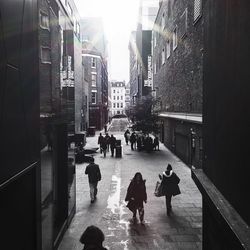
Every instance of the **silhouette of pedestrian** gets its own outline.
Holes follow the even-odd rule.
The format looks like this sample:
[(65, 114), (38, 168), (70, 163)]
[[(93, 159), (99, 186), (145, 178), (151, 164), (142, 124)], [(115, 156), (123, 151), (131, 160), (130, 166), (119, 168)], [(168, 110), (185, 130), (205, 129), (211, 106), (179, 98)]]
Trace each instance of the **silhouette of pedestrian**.
[(95, 201), (98, 189), (97, 188), (98, 181), (102, 180), (101, 179), (101, 174), (100, 170), (99, 165), (95, 164), (94, 162), (94, 158), (91, 158), (90, 160), (90, 164), (86, 167), (85, 172), (88, 176), (90, 190), (90, 194), (91, 202), (92, 203)]
[(128, 145), (129, 138), (130, 134), (130, 131), (127, 129), (124, 134), (126, 145)]
[(107, 145), (107, 152), (109, 152), (110, 144), (110, 137), (108, 133), (107, 132), (105, 138)]
[(131, 181), (127, 190), (125, 201), (128, 201), (127, 207), (133, 212), (133, 218), (135, 222), (136, 220), (136, 214), (138, 209), (140, 221), (143, 225), (144, 221), (144, 209), (143, 202), (147, 203), (147, 197), (146, 188), (145, 184), (146, 180), (143, 180), (142, 174), (139, 172), (137, 172)]
[(178, 185), (180, 181), (179, 177), (176, 175), (172, 169), (172, 165), (168, 164), (167, 169), (161, 176), (159, 173), (159, 177), (162, 181), (162, 192), (165, 196), (166, 200), (167, 213), (168, 217), (172, 211), (172, 207), (171, 202), (172, 196), (175, 196), (181, 193)]
[(134, 131), (131, 135), (130, 140), (131, 146), (131, 150), (134, 150), (134, 145), (136, 141), (136, 136)]
[(154, 149), (156, 152), (157, 148), (159, 152), (159, 138), (157, 137), (154, 138), (154, 144), (153, 142), (154, 146)]
[(80, 242), (85, 245), (84, 246), (83, 250), (107, 250), (107, 249), (103, 247), (103, 242), (105, 238), (103, 233), (102, 230), (97, 227), (93, 225), (92, 225), (88, 227), (87, 227), (85, 231), (83, 233), (80, 238)]
[(110, 141), (111, 156), (112, 158), (114, 155), (114, 150), (116, 146), (116, 138), (112, 135), (114, 134), (111, 134)]
[(102, 153), (102, 145), (104, 138), (102, 135), (102, 134), (101, 132), (98, 138), (98, 144), (100, 148), (100, 153)]

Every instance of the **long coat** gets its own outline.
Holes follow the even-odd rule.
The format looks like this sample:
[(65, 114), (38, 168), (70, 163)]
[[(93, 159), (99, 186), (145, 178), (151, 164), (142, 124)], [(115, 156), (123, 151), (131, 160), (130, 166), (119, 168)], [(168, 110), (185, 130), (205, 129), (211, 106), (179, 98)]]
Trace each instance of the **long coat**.
[(134, 198), (134, 202), (137, 208), (139, 207), (143, 207), (143, 200), (144, 202), (147, 200), (147, 196), (145, 182), (147, 180), (144, 180), (138, 183), (133, 179), (130, 183), (128, 189), (127, 188), (127, 193), (125, 199), (125, 201), (131, 201), (131, 198)]
[(174, 196), (180, 194), (180, 189), (178, 185), (180, 181), (179, 177), (172, 171), (171, 170), (169, 174), (167, 174), (167, 171), (164, 171), (162, 177), (162, 192), (163, 194), (169, 196), (167, 195), (172, 195)]

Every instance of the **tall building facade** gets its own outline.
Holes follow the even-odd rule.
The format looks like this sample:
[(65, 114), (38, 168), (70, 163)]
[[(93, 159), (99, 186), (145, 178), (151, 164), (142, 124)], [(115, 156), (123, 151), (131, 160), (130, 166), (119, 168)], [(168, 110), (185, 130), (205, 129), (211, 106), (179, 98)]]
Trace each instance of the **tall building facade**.
[(82, 55), (85, 75), (85, 79), (89, 84), (88, 92), (89, 100), (88, 98), (89, 106), (89, 126), (94, 127), (98, 130), (101, 130), (108, 121), (108, 74), (106, 61), (102, 58), (102, 54), (97, 50), (93, 46), (91, 42), (84, 41), (82, 44)]
[(153, 87), (159, 104), (157, 108), (160, 119), (160, 137), (162, 142), (188, 165), (198, 167), (202, 167), (202, 80), (203, 64), (202, 60), (203, 56), (203, 19), (201, 5), (197, 4), (199, 1), (176, 1), (171, 0), (167, 1), (162, 1), (157, 15), (153, 30), (152, 43), (152, 49)]
[(111, 105), (110, 109), (111, 113), (112, 116), (121, 114), (125, 114), (126, 104), (125, 99), (126, 93), (125, 82), (115, 81), (114, 82), (110, 82), (111, 88), (111, 95), (110, 93), (111, 99)]
[(248, 197), (250, 172), (248, 168), (249, 154), (248, 139), (250, 104), (249, 98), (250, 88), (248, 81), (250, 77), (249, 65), (250, 49), (250, 33), (245, 31), (250, 30), (250, 1), (243, 1), (236, 3), (232, 1), (220, 1), (203, 1), (204, 26), (203, 89), (203, 168), (194, 170), (192, 176), (202, 194), (203, 202), (203, 236), (202, 249), (250, 249), (250, 205)]
[(85, 73), (84, 78), (86, 82), (88, 82), (88, 101), (89, 108), (88, 112), (89, 122), (88, 126), (101, 130), (108, 121), (108, 112), (109, 114), (108, 105), (108, 65), (107, 60), (108, 56), (107, 51), (107, 43), (104, 31), (102, 19), (98, 18), (82, 18), (80, 24), (81, 22), (81, 32), (82, 50), (84, 73)]
[[(0, 193), (3, 203), (1, 207), (2, 223), (4, 229), (1, 233), (1, 246), (5, 249), (49, 249), (56, 249), (75, 212), (75, 181), (74, 142), (75, 126), (78, 122), (75, 118), (75, 86), (81, 84), (82, 73), (73, 73), (81, 68), (81, 54), (76, 53), (82, 47), (75, 42), (80, 40), (80, 33), (79, 18), (73, 1), (40, 0), (34, 1), (19, 1), (15, 2), (1, 1), (0, 6), (1, 37), (0, 42), (1, 68), (0, 73), (4, 83), (0, 91), (3, 98), (1, 102), (1, 139), (6, 146), (2, 157), (4, 168), (1, 168)], [(13, 242), (13, 227), (19, 231), (17, 237)], [(15, 18), (8, 18), (15, 15)], [(3, 50), (3, 46), (8, 49)]]
[(136, 31), (132, 31), (130, 35), (129, 47), (129, 58), (130, 62), (129, 67), (129, 76), (130, 92), (130, 96), (131, 106), (134, 105), (135, 105), (137, 96), (138, 96), (138, 81), (137, 76), (138, 78), (137, 69), (137, 55), (136, 36)]
[(137, 67), (137, 85), (138, 90), (135, 98), (136, 102), (142, 99), (151, 94), (152, 90), (151, 63), (151, 47), (152, 29), (158, 10), (159, 6), (159, 2), (155, 0), (141, 0), (139, 8), (138, 23), (135, 38), (136, 53)]

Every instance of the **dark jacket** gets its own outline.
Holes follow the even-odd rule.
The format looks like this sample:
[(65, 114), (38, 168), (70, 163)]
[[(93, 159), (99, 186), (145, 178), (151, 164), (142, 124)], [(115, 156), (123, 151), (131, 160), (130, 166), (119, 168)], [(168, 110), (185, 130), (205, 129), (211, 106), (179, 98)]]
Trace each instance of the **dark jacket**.
[(133, 179), (130, 183), (128, 189), (127, 188), (127, 193), (125, 199), (125, 201), (128, 201), (132, 199), (130, 198), (134, 198), (135, 201), (142, 202), (147, 200), (147, 196), (145, 182), (147, 180), (144, 180), (138, 183)]
[(90, 163), (86, 168), (84, 173), (88, 175), (89, 183), (95, 183), (101, 180), (101, 173), (99, 167), (100, 166), (94, 163)]
[(106, 250), (108, 249), (103, 247), (92, 245), (85, 245), (83, 249), (84, 250)]
[(98, 144), (100, 144), (101, 145), (104, 139), (104, 137), (103, 136), (99, 136), (98, 139)]
[(169, 172), (165, 171), (162, 176), (162, 193), (165, 195), (173, 195), (173, 196), (177, 195), (181, 193), (178, 185), (180, 181), (179, 177), (172, 171)]
[(113, 149), (116, 145), (116, 139), (113, 135), (113, 137), (110, 137), (109, 143), (110, 141), (110, 145)]

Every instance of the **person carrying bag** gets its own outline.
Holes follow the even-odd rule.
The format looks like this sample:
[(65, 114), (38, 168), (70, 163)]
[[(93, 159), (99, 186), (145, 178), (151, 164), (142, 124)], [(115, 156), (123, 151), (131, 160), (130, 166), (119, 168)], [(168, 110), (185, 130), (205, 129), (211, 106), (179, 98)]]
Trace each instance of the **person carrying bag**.
[(172, 211), (172, 207), (171, 202), (172, 196), (175, 196), (181, 194), (181, 193), (180, 189), (178, 185), (180, 181), (180, 179), (172, 169), (172, 165), (168, 164), (166, 172), (165, 170), (161, 176), (159, 173), (159, 177), (162, 181), (160, 187), (161, 185), (161, 191), (160, 189), (161, 195), (161, 196), (165, 195), (166, 201), (167, 215), (170, 216), (170, 214)]

